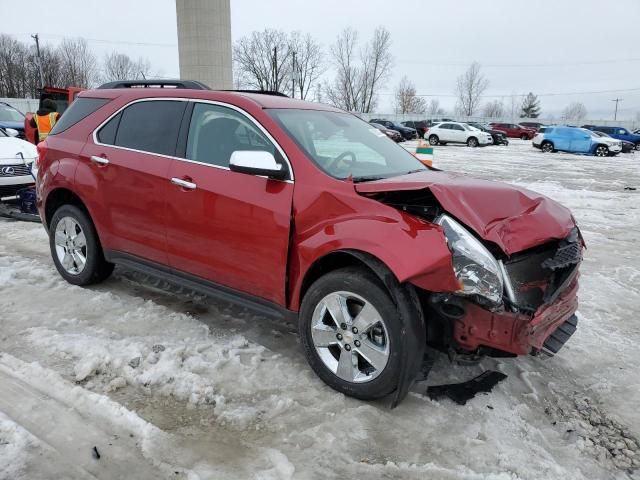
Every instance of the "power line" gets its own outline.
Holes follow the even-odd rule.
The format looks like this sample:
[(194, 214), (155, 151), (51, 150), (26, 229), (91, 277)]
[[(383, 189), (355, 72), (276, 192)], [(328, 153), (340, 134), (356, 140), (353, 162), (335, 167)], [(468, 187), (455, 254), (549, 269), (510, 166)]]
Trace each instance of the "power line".
[[(537, 97), (559, 96), (576, 95), (599, 94), (608, 93), (627, 92), (640, 91), (640, 88), (632, 88), (630, 89), (617, 89), (609, 90), (587, 91), (563, 92), (546, 93), (536, 94)], [(527, 93), (518, 93), (515, 94), (480, 95), (480, 98), (503, 98), (522, 97), (527, 95)], [(423, 97), (450, 97), (457, 98), (457, 95), (453, 94), (416, 94), (416, 96)], [(381, 92), (380, 95), (396, 95), (392, 92)]]
[[(120, 44), (125, 45), (145, 46), (158, 47), (177, 47), (177, 44), (165, 43), (141, 42), (102, 39), (92, 38), (81, 36), (80, 37), (86, 40), (91, 43)], [(42, 37), (58, 39), (70, 38), (69, 35), (42, 33), (38, 34)], [(13, 33), (8, 35), (16, 36), (20, 36), (31, 35), (24, 33)]]
[[(563, 67), (587, 65), (610, 64), (617, 63), (640, 62), (640, 57), (633, 57), (635, 58), (614, 59), (594, 61), (574, 62), (543, 63), (533, 64), (535, 63), (528, 64), (507, 63), (501, 64), (481, 63), (481, 68), (529, 68), (552, 67)], [(434, 62), (411, 59), (399, 59), (398, 62), (403, 63), (409, 63), (434, 66), (468, 67), (471, 62)]]

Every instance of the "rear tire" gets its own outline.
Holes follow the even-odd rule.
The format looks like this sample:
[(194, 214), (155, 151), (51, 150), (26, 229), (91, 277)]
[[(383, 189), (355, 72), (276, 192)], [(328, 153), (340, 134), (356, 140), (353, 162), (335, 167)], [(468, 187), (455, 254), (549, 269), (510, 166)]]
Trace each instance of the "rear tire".
[(433, 134), (429, 136), (429, 144), (433, 146), (438, 145), (439, 139), (437, 135)]
[(541, 148), (542, 152), (546, 153), (550, 153), (554, 151), (554, 148), (552, 143), (548, 141), (546, 141), (541, 144)]
[(52, 257), (57, 270), (66, 281), (74, 285), (85, 286), (101, 282), (108, 278), (114, 269), (114, 265), (105, 260), (98, 236), (92, 221), (86, 212), (73, 205), (62, 205), (54, 214), (49, 227), (49, 240)]
[(635, 149), (636, 151), (640, 151), (640, 142), (639, 142), (635, 144)]
[(401, 365), (400, 360), (401, 328), (398, 309), (375, 276), (363, 268), (347, 267), (326, 274), (311, 285), (302, 302), (299, 317), (299, 333), (306, 357), (313, 370), (326, 384), (343, 394), (364, 400), (381, 398), (391, 393), (397, 388)]

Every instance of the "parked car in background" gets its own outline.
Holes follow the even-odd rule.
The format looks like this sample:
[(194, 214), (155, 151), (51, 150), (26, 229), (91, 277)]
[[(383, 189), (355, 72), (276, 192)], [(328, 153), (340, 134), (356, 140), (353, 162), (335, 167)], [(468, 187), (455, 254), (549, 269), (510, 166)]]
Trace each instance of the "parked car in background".
[(5, 127), (0, 129), (0, 198), (15, 196), (19, 190), (34, 184), (34, 179), (31, 174), (31, 170), (34, 160), (37, 155), (37, 150), (35, 146), (26, 141), (7, 134)]
[(508, 139), (505, 133), (502, 131), (491, 129), (488, 124), (483, 124), (475, 122), (467, 122), (467, 124), (484, 132), (491, 134), (494, 145), (508, 145), (509, 143)]
[(537, 131), (536, 129), (524, 127), (517, 124), (507, 123), (491, 123), (490, 125), (492, 129), (501, 131), (505, 133), (509, 138), (519, 138), (523, 140), (528, 140), (532, 139), (535, 135)]
[(432, 124), (430, 121), (424, 120), (419, 121), (405, 121), (400, 123), (407, 128), (412, 128), (416, 130), (419, 138), (423, 138), (424, 134)]
[(369, 122), (372, 126), (376, 128), (382, 132), (390, 138), (396, 142), (400, 142), (404, 140), (402, 136), (398, 131), (387, 128), (382, 125), (375, 123)]
[(372, 127), (352, 114), (323, 104), (258, 93), (207, 90), (200, 83), (181, 81), (192, 88), (124, 88), (95, 89), (80, 93), (45, 141), (38, 144), (38, 211), (48, 233), (52, 261), (62, 278), (79, 287), (105, 281), (118, 263), (224, 300), (238, 302), (257, 312), (296, 321), (303, 351), (313, 371), (332, 388), (359, 399), (376, 399), (392, 394), (392, 406), (405, 397), (423, 364), (427, 345), (461, 359), (476, 360), (483, 356), (555, 355), (577, 328), (578, 281), (584, 243), (571, 212), (546, 196), (515, 186), (429, 169), (405, 149), (370, 131)]
[(602, 157), (610, 155), (615, 155), (621, 152), (622, 148), (621, 141), (611, 138), (598, 136), (594, 132), (582, 128), (562, 126), (555, 127), (542, 127), (533, 139), (532, 144), (535, 148), (539, 148), (544, 152), (563, 151), (573, 153), (590, 154)]
[(608, 134), (611, 137), (616, 139), (623, 140), (634, 143), (636, 150), (640, 150), (640, 134), (636, 134), (631, 132), (627, 129), (623, 127), (597, 126), (592, 129)]
[(536, 131), (541, 127), (545, 125), (545, 124), (539, 122), (535, 122), (523, 121), (525, 122), (521, 122), (518, 124), (524, 127), (535, 129)]
[(483, 146), (491, 144), (493, 140), (491, 134), (472, 127), (464, 123), (456, 122), (444, 122), (430, 127), (427, 133), (430, 145), (445, 145), (448, 143), (464, 143), (471, 147)]
[(18, 133), (18, 137), (22, 139), (24, 138), (24, 127), (25, 115), (15, 108), (7, 103), (3, 102), (0, 102), (0, 128), (10, 128), (16, 130)]
[[(632, 153), (636, 151), (635, 144), (631, 142), (624, 140), (620, 140), (622, 148), (622, 153)], [(603, 132), (598, 131), (594, 131), (592, 132), (600, 137), (602, 137), (613, 138), (607, 134)]]
[(400, 124), (389, 120), (381, 119), (373, 119), (368, 123), (376, 123), (390, 129), (398, 131), (402, 136), (404, 140), (409, 140), (416, 139), (418, 136), (416, 129), (412, 128), (406, 127)]

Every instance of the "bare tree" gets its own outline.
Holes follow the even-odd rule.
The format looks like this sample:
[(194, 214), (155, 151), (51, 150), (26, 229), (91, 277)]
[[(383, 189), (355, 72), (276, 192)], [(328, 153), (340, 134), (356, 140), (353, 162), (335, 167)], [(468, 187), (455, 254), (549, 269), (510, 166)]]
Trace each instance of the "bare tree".
[(28, 56), (28, 50), (26, 46), (7, 35), (2, 34), (0, 37), (0, 96), (17, 98), (27, 96), (29, 90), (27, 70)]
[(366, 45), (361, 55), (363, 63), (363, 85), (364, 95), (363, 99), (362, 112), (370, 112), (377, 102), (377, 89), (382, 81), (387, 78), (393, 65), (393, 57), (391, 53), (391, 45), (390, 32), (385, 28), (379, 25), (374, 32), (373, 38), (370, 43)]
[(425, 113), (426, 109), (426, 100), (416, 95), (416, 89), (414, 85), (407, 76), (404, 76), (396, 88), (395, 93), (395, 111), (402, 114), (409, 113)]
[(103, 69), (102, 80), (106, 82), (118, 80), (135, 79), (145, 78), (149, 76), (151, 68), (149, 61), (139, 57), (138, 61), (134, 61), (126, 54), (115, 52), (106, 55), (103, 64)]
[(560, 117), (564, 120), (577, 120), (579, 121), (583, 119), (587, 116), (587, 111), (585, 106), (580, 102), (571, 102), (562, 112)]
[(323, 53), (321, 47), (313, 38), (310, 34), (302, 35), (298, 32), (294, 32), (290, 34), (289, 43), (289, 47), (292, 51), (291, 59), (292, 61), (292, 96), (305, 100), (317, 83), (324, 70), (323, 65)]
[(505, 110), (503, 102), (499, 100), (493, 100), (486, 103), (483, 108), (483, 116), (490, 118), (498, 118), (504, 116)]
[(87, 41), (82, 38), (65, 38), (58, 47), (58, 54), (60, 57), (63, 73), (61, 86), (74, 86), (88, 88), (94, 85), (98, 79), (99, 72), (96, 58), (89, 48)]
[(344, 30), (331, 48), (331, 57), (337, 73), (332, 83), (325, 86), (326, 95), (330, 103), (348, 110), (366, 113), (372, 111), (376, 106), (379, 88), (381, 83), (390, 73), (393, 62), (390, 48), (391, 44), (389, 32), (383, 27), (378, 27), (375, 31), (372, 40), (357, 52), (358, 36), (356, 31), (349, 28)]
[(249, 36), (243, 37), (236, 42), (233, 48), (233, 55), (237, 73), (237, 78), (251, 88), (282, 92), (286, 91), (290, 88), (291, 58), (292, 51), (286, 33), (280, 30), (266, 29), (261, 32), (254, 32)]
[(445, 113), (444, 109), (440, 108), (440, 104), (439, 100), (434, 98), (430, 101), (427, 109), (427, 113), (432, 117), (438, 115), (444, 115)]
[(331, 46), (331, 56), (337, 72), (332, 84), (326, 84), (325, 89), (328, 100), (331, 104), (349, 111), (359, 111), (358, 108), (361, 104), (361, 98), (363, 94), (361, 82), (360, 78), (362, 74), (356, 56), (356, 47), (358, 40), (358, 35), (355, 30), (348, 28), (341, 32), (337, 39), (335, 44)]
[(489, 82), (480, 71), (481, 65), (474, 61), (465, 73), (457, 78), (456, 91), (458, 99), (457, 109), (462, 115), (471, 116), (478, 110), (480, 103), (480, 99), (482, 95), (488, 87)]

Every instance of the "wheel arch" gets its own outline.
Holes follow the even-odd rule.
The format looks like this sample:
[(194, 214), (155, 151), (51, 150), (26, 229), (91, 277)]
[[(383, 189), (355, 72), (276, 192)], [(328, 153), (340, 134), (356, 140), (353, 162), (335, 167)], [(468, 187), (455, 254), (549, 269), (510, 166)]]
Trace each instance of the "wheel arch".
[(45, 225), (48, 229), (53, 216), (58, 208), (63, 205), (68, 204), (76, 206), (85, 212), (89, 217), (91, 219), (90, 213), (84, 201), (80, 197), (79, 195), (70, 189), (65, 187), (60, 187), (51, 191), (47, 196), (44, 207), (45, 221)]

